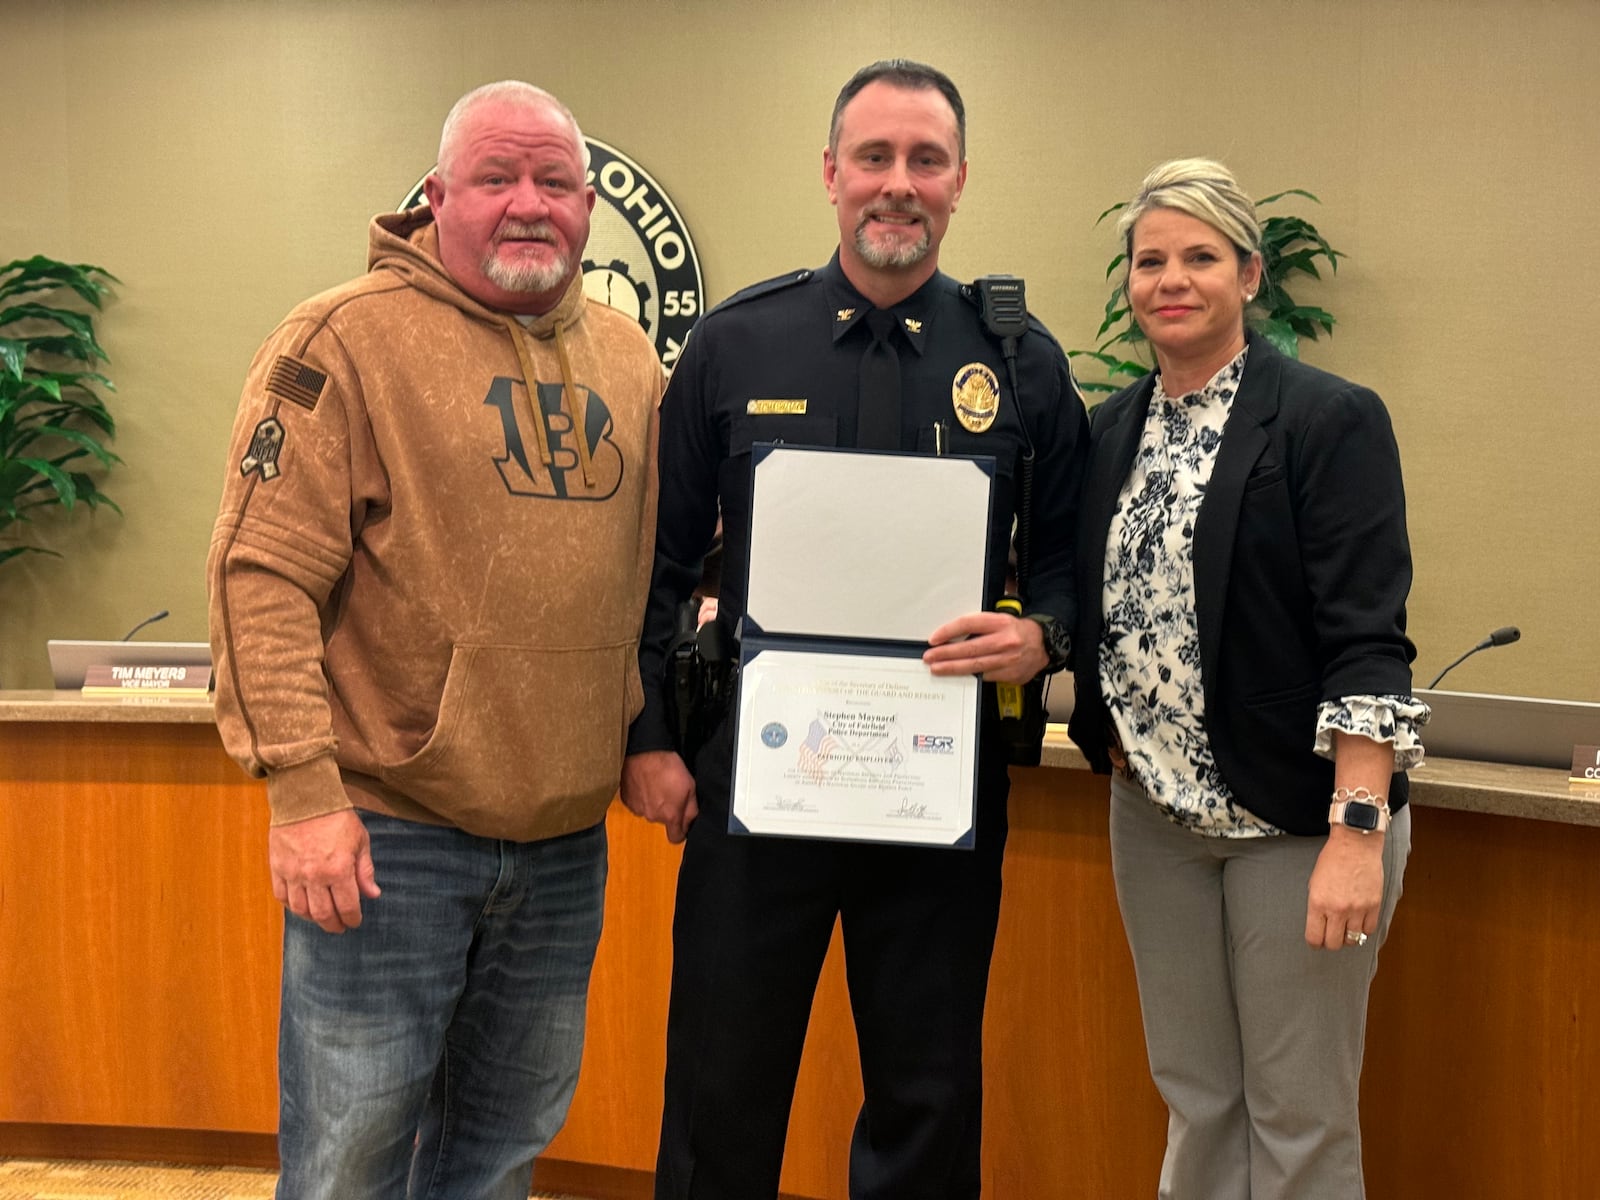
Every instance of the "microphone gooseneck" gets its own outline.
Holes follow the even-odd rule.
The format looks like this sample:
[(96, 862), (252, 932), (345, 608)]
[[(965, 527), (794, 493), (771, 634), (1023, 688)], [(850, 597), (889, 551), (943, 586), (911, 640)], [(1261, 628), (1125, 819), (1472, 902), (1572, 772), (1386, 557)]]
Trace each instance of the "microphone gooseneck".
[(130, 640), (135, 634), (145, 627), (151, 624), (167, 618), (170, 614), (169, 610), (164, 609), (139, 622), (120, 640), (125, 642)]
[(1445, 667), (1428, 685), (1429, 691), (1437, 686), (1447, 673), (1477, 652), (1490, 648), (1510, 644), (1519, 640), (1521, 636), (1520, 629), (1513, 626), (1497, 628), (1488, 636)]

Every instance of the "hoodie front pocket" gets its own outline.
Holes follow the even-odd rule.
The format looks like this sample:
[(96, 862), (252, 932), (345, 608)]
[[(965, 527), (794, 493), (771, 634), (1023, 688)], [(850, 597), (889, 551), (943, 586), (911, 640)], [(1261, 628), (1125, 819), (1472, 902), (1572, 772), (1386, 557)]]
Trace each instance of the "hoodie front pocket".
[(458, 645), (454, 647), (434, 730), (419, 752), (407, 759), (378, 768), (383, 782), (459, 828), (483, 836), (528, 840), (567, 833), (599, 821), (617, 789), (631, 703), (628, 684), (635, 646), (631, 643), (559, 649), (496, 645)]

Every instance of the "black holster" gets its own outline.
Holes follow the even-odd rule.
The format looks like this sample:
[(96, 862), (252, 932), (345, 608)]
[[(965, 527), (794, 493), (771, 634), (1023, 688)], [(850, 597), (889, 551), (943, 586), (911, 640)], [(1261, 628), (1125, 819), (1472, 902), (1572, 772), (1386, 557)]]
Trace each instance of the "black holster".
[(726, 716), (731, 707), (737, 675), (737, 641), (720, 619), (698, 625), (699, 600), (691, 598), (679, 606), (675, 632), (666, 663), (667, 694), (677, 752), (691, 770), (699, 751)]

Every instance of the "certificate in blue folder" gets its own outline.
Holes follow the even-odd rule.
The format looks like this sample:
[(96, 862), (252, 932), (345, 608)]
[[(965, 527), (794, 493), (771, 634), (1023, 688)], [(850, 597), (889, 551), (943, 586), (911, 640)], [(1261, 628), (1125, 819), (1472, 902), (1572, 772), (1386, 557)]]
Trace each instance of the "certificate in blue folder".
[(934, 677), (921, 660), (929, 632), (946, 621), (982, 608), (993, 485), (994, 460), (757, 445), (755, 452), (746, 614), (743, 622), (730, 827), (734, 833), (887, 842), (970, 848), (973, 838), (980, 686), (976, 676)]

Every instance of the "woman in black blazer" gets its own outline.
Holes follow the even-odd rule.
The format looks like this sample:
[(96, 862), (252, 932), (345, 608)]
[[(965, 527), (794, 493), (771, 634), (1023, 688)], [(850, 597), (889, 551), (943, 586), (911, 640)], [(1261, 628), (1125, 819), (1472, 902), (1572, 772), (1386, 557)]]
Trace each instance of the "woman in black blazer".
[(1138, 981), (1152, 1073), (1171, 1113), (1160, 1195), (1178, 1200), (1292, 1200), (1362, 1196), (1358, 1095), (1368, 987), (1398, 898), (1411, 835), (1404, 769), (1422, 758), (1416, 730), (1428, 710), (1412, 699), (1404, 605), (1412, 578), (1398, 453), (1387, 413), (1375, 393), (1286, 357), (1245, 328), (1244, 313), (1261, 286), (1260, 230), (1252, 203), (1220, 163), (1183, 159), (1153, 170), (1121, 217), (1130, 307), (1155, 352), (1157, 370), (1095, 410), (1078, 545), (1080, 616), (1072, 735), (1097, 771), (1113, 772), (1111, 833), (1114, 874)]

